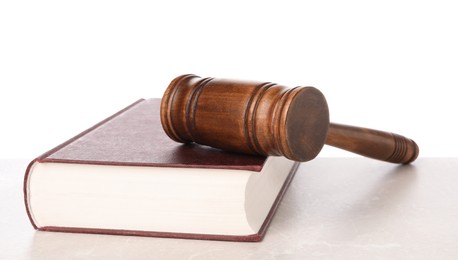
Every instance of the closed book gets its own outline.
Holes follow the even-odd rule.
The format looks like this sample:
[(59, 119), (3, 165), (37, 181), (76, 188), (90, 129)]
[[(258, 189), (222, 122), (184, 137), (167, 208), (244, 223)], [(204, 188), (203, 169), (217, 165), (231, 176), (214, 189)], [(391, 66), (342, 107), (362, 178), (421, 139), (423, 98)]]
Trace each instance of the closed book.
[(106, 234), (237, 241), (260, 241), (264, 236), (275, 212), (295, 173), (299, 163), (280, 157), (266, 157), (234, 153), (196, 144), (181, 144), (169, 139), (163, 130), (160, 120), (160, 99), (141, 99), (76, 136), (31, 161), (26, 170), (24, 181), (24, 196), (27, 213), (34, 228), (43, 231), (49, 231)]

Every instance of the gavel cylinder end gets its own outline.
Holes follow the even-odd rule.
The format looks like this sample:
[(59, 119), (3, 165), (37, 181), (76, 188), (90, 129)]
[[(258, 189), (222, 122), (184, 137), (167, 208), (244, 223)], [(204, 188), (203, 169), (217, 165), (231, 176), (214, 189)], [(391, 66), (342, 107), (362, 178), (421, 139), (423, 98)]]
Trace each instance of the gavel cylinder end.
[(316, 157), (321, 150), (325, 142), (329, 125), (329, 115), (327, 103), (324, 96), (318, 89), (311, 87), (301, 87), (291, 88), (267, 82), (234, 81), (221, 79), (203, 78), (193, 75), (184, 75), (174, 79), (169, 86), (164, 94), (161, 105), (161, 121), (165, 132), (173, 140), (184, 143), (192, 142), (232, 151), (269, 156), (275, 156), (280, 155), (296, 161), (307, 161)]
[[(282, 151), (281, 153), (286, 157), (293, 160), (302, 162), (314, 159), (319, 153), (325, 143), (328, 131), (329, 123), (329, 113), (327, 103), (322, 93), (317, 89), (313, 87), (299, 87), (290, 92), (295, 94), (286, 105), (284, 120), (277, 124), (280, 128), (280, 137), (276, 139), (284, 142), (279, 145)], [(296, 94), (294, 90), (298, 90)]]

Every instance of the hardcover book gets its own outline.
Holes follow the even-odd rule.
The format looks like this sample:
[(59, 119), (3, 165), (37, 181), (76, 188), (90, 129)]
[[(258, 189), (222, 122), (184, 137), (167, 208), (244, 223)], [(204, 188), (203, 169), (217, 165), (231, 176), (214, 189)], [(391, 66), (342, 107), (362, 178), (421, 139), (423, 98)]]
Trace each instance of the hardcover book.
[(169, 139), (162, 128), (160, 120), (160, 99), (142, 99), (129, 106), (33, 160), (26, 169), (24, 180), (24, 196), (27, 213), (34, 229), (48, 231), (145, 236), (236, 241), (261, 241), (299, 164), (282, 157), (267, 157), (238, 154), (196, 144), (180, 144)]

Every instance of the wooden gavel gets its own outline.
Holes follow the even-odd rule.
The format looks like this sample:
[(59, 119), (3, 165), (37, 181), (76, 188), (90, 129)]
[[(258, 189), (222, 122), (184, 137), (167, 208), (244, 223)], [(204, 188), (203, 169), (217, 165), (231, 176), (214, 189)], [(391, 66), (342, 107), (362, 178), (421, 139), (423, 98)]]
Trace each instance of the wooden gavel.
[(414, 141), (396, 134), (370, 129), (330, 123), (327, 103), (323, 94), (315, 87), (301, 87), (289, 88), (278, 84), (208, 78), (203, 78), (189, 74), (175, 78), (164, 93), (161, 105), (161, 121), (166, 134), (175, 141), (185, 143), (193, 142), (227, 150), (252, 154), (283, 156), (296, 161), (307, 161), (316, 157), (325, 143), (349, 151), (372, 158), (394, 163), (409, 164), (417, 158), (419, 149)]

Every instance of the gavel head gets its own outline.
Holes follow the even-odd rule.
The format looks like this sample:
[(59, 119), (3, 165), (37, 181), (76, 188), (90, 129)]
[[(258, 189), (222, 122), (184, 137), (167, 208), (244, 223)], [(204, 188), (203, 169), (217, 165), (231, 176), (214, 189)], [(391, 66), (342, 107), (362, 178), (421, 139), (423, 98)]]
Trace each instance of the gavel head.
[(193, 142), (227, 150), (252, 154), (283, 156), (296, 161), (307, 161), (315, 158), (322, 148), (325, 142), (329, 125), (329, 115), (328, 108), (324, 95), (314, 87), (299, 87), (291, 88), (271, 83), (265, 83), (207, 78), (203, 78), (193, 75), (182, 75), (172, 81), (163, 96), (161, 106), (161, 121), (166, 134), (175, 141), (184, 143)]

